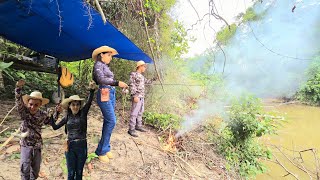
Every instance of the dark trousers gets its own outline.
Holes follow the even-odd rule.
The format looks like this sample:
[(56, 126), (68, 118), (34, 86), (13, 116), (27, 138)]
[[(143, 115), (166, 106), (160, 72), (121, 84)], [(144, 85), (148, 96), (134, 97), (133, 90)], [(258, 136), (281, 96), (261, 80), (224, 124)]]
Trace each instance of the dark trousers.
[(41, 149), (37, 148), (35, 148), (32, 146), (21, 146), (20, 165), (21, 179), (24, 180), (32, 180), (37, 179), (39, 174), (41, 161)]
[(87, 157), (87, 144), (86, 140), (82, 140), (80, 141), (72, 141), (67, 144), (69, 144), (68, 148), (68, 152), (65, 152), (65, 154), (67, 162), (68, 176), (68, 180), (82, 180), (83, 168), (85, 164)]

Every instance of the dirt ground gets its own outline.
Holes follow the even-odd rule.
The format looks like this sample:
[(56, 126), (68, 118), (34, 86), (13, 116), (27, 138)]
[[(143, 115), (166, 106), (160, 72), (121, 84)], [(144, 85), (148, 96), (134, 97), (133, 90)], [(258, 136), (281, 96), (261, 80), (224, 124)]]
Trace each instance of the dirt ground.
[[(201, 129), (196, 132), (189, 133), (182, 138), (180, 146), (185, 148), (174, 153), (171, 153), (163, 150), (164, 145), (166, 145), (166, 137), (163, 133), (158, 131), (151, 127), (147, 127), (148, 132), (144, 133), (139, 133), (139, 138), (134, 138), (127, 134), (127, 124), (124, 119), (127, 119), (128, 115), (123, 119), (119, 114), (117, 124), (112, 135), (111, 141), (112, 151), (115, 157), (107, 164), (103, 164), (96, 158), (85, 165), (84, 174), (84, 179), (92, 180), (101, 179), (235, 179), (224, 169), (225, 162), (214, 153), (214, 145), (202, 141)], [(63, 142), (66, 137), (64, 133), (64, 128), (54, 131), (49, 125), (42, 130), (44, 145), (42, 152), (42, 162), (41, 166), (40, 179), (58, 180), (67, 179)], [(19, 162), (19, 138), (14, 138), (0, 153), (0, 179), (11, 180), (15, 180), (20, 179)], [(90, 109), (88, 121), (88, 153), (90, 157), (97, 146), (100, 137), (102, 125), (102, 115), (98, 106), (94, 102)], [(0, 128), (0, 140), (2, 144), (20, 124), (16, 110), (13, 110)], [(1, 121), (8, 112), (14, 105), (14, 101), (1, 101), (0, 116)]]

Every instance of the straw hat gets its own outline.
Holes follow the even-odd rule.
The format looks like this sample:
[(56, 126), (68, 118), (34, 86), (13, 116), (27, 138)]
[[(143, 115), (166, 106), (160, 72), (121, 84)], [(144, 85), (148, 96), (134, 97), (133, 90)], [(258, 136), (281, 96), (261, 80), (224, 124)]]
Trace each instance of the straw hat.
[(137, 68), (142, 65), (143, 65), (147, 64), (143, 61), (141, 60), (137, 62), (136, 67)]
[(36, 99), (41, 100), (42, 104), (40, 105), (44, 105), (49, 103), (49, 99), (45, 98), (42, 97), (42, 93), (38, 91), (35, 91), (33, 92), (29, 95), (25, 95), (22, 97), (24, 104), (26, 104), (27, 105), (29, 100), (32, 99)]
[(96, 49), (92, 52), (92, 58), (93, 60), (97, 60), (97, 57), (100, 53), (105, 52), (111, 52), (112, 56), (117, 55), (118, 53), (116, 50), (108, 46), (102, 46)]
[(61, 106), (65, 109), (68, 109), (69, 103), (73, 101), (80, 101), (81, 103), (81, 107), (82, 107), (84, 99), (79, 97), (78, 95), (74, 95), (70, 96), (71, 97), (65, 99), (61, 102)]

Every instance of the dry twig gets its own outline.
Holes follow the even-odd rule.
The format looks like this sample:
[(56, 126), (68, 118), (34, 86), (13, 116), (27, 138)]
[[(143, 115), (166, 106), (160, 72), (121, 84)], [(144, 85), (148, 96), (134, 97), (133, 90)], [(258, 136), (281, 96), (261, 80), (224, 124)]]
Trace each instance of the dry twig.
[(136, 141), (132, 138), (131, 138), (137, 147), (140, 153), (143, 163), (144, 165), (145, 163), (145, 162), (144, 158), (143, 153), (139, 147)]
[(7, 114), (4, 118), (0, 124), (0, 126), (1, 126), (10, 113), (16, 108), (16, 104)]
[(177, 157), (191, 168), (197, 175), (197, 176), (202, 177), (203, 177), (197, 170), (182, 158), (180, 156), (176, 155), (174, 156)]
[(97, 166), (97, 168), (106, 172), (112, 173), (125, 174), (129, 174), (126, 172), (112, 170), (109, 170), (99, 166)]
[(292, 175), (295, 179), (299, 179), (296, 175), (289, 171), (278, 159), (275, 155), (272, 156), (274, 156), (277, 163), (279, 165), (288, 173), (282, 177), (285, 177), (289, 175)]
[(8, 126), (7, 128), (3, 129), (0, 133), (1, 134), (9, 128)]
[(0, 152), (11, 140), (12, 139), (16, 136), (14, 135), (17, 135), (20, 131), (20, 129), (17, 129), (16, 131), (12, 133), (10, 137), (2, 144), (1, 143)]

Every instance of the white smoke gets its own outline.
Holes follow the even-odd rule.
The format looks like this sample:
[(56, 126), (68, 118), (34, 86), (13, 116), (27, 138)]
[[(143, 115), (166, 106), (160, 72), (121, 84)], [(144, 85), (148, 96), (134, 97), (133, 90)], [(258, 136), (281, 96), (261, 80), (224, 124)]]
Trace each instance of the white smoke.
[[(306, 78), (305, 73), (309, 64), (313, 61), (309, 60), (313, 58), (319, 53), (320, 21), (320, 3), (316, 0), (311, 0), (303, 4), (304, 8), (298, 5), (293, 14), (291, 11), (292, 2), (288, 1), (265, 1), (261, 4), (259, 3), (253, 8), (258, 12), (263, 12), (269, 8), (262, 20), (254, 22), (250, 22), (250, 26), (247, 24), (240, 24), (235, 35), (230, 42), (224, 49), (227, 57), (224, 76), (227, 92), (236, 97), (244, 93), (251, 93), (259, 97), (264, 98), (291, 97), (296, 92), (301, 84), (305, 82)], [(182, 124), (182, 128), (178, 133), (179, 136), (189, 131), (202, 122), (206, 117), (215, 115), (224, 116), (225, 109), (223, 108), (228, 101), (212, 102), (204, 100), (199, 102), (199, 108), (193, 112), (185, 116)], [(224, 57), (222, 52), (215, 54), (215, 66), (211, 67), (214, 72), (222, 72)], [(259, 43), (258, 41), (262, 42), (264, 46)], [(203, 61), (198, 64), (205, 64)], [(252, 33), (253, 28), (254, 34)]]

